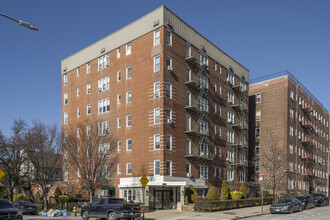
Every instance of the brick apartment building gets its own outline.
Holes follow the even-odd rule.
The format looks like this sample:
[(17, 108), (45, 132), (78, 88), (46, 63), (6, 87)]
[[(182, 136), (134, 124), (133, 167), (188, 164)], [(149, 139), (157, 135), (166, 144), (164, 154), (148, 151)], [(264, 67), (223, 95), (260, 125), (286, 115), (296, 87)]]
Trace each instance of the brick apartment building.
[(293, 194), (297, 195), (318, 192), (326, 192), (327, 174), (327, 152), (329, 148), (329, 112), (298, 80), (287, 71), (274, 74), (251, 81), (249, 93), (250, 122), (249, 127), (250, 131), (249, 138), (249, 159), (253, 165), (249, 170), (249, 179), (254, 181), (256, 176), (260, 173), (267, 175), (264, 167), (260, 166), (260, 160), (268, 153), (267, 146), (271, 145), (272, 140), (265, 138), (270, 133), (277, 142), (285, 156), (285, 185), (281, 187), (281, 193), (289, 195)]
[[(249, 71), (244, 67), (217, 47), (163, 5), (148, 14), (82, 50), (62, 60), (62, 92), (63, 130), (73, 127), (79, 122), (89, 121), (93, 119), (104, 120), (103, 126), (117, 137), (120, 160), (116, 172), (112, 172), (110, 184), (115, 188), (111, 195), (142, 203), (142, 189), (139, 180), (144, 173), (148, 176), (149, 182), (146, 188), (146, 203), (152, 209), (180, 208), (184, 201), (184, 191), (186, 186), (193, 185), (201, 196), (205, 195), (210, 185), (220, 187), (222, 180), (228, 181), (229, 186), (238, 190), (240, 185), (247, 182), (248, 135), (247, 131)], [(76, 170), (68, 173), (68, 181), (77, 180)], [(108, 193), (99, 191), (100, 194)]]

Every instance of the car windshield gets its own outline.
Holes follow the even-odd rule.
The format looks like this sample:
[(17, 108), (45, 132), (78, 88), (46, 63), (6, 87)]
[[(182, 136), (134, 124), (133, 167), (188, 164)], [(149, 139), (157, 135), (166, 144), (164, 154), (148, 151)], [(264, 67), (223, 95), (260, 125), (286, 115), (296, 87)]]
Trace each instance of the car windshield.
[(296, 199), (301, 200), (307, 199), (307, 197), (303, 196), (298, 196), (300, 197), (296, 197)]
[(13, 205), (8, 201), (4, 200), (0, 200), (0, 209), (13, 208)]
[(313, 194), (313, 197), (323, 197), (323, 194)]
[(281, 199), (277, 202), (278, 204), (283, 203), (288, 203), (292, 201), (292, 199)]

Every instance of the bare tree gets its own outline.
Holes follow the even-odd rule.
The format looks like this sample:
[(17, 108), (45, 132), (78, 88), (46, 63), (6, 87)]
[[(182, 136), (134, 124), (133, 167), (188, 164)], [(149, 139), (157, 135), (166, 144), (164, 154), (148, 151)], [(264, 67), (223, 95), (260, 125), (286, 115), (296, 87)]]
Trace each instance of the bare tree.
[(47, 199), (49, 191), (55, 182), (61, 180), (61, 144), (60, 133), (55, 125), (51, 126), (47, 126), (43, 124), (39, 121), (33, 121), (33, 126), (29, 129), (26, 140), (26, 147), (24, 152), (28, 160), (26, 166), (29, 173), (28, 177), (33, 186), (37, 188), (43, 197), (44, 202), (44, 206), (46, 209), (48, 208)]
[(260, 158), (259, 160), (260, 164), (260, 168), (264, 173), (263, 180), (265, 184), (264, 185), (266, 190), (272, 190), (274, 196), (275, 196), (276, 200), (281, 189), (285, 187), (287, 183), (286, 173), (287, 167), (287, 159), (286, 161), (287, 156), (286, 152), (283, 147), (281, 147), (279, 142), (280, 138), (275, 138), (270, 130), (265, 130), (263, 136), (263, 145), (262, 149), (260, 153)]
[(11, 129), (12, 130), (12, 134), (9, 138), (5, 137), (0, 131), (0, 166), (6, 174), (1, 180), (7, 195), (8, 195), (8, 199), (12, 201), (14, 194), (21, 188), (21, 184), (26, 174), (23, 169), (21, 169), (26, 159), (22, 153), (22, 149), (24, 148), (25, 144), (25, 139), (27, 128), (27, 124), (21, 119), (17, 119), (19, 120), (14, 120), (13, 125)]
[[(118, 154), (116, 154), (116, 139), (110, 134), (109, 129), (105, 129), (102, 123), (96, 122), (90, 125), (85, 125), (88, 123), (80, 124), (74, 127), (69, 127), (68, 130), (63, 131), (63, 139), (62, 144), (63, 148), (64, 172), (64, 180), (69, 181), (78, 179), (78, 181), (88, 188), (91, 202), (94, 198), (95, 192), (96, 189), (106, 183), (111, 183), (111, 178), (110, 173), (114, 170), (118, 160)], [(74, 173), (71, 178), (67, 177), (69, 173)]]

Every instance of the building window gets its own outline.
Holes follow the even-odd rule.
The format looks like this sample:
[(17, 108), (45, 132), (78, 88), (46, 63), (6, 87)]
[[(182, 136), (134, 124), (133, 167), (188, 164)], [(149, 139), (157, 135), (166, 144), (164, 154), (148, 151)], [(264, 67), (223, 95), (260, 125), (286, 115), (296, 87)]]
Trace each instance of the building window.
[(208, 100), (203, 98), (199, 98), (199, 103), (198, 101), (199, 106), (199, 110), (201, 111), (208, 112)]
[(91, 136), (91, 125), (88, 125), (86, 128), (86, 130), (87, 136)]
[(261, 103), (261, 93), (257, 93), (255, 97), (256, 97), (256, 103)]
[(121, 81), (121, 72), (119, 71), (117, 71), (117, 82)]
[(256, 121), (260, 121), (261, 119), (261, 110), (257, 110), (256, 113)]
[(217, 85), (218, 84), (214, 83), (214, 91), (217, 92)]
[(198, 178), (203, 178), (208, 179), (208, 168), (207, 166), (199, 165), (198, 168)]
[(202, 65), (208, 65), (208, 58), (205, 54), (201, 53), (199, 53), (199, 64)]
[(290, 118), (294, 118), (294, 111), (292, 107), (290, 107), (289, 111), (290, 115)]
[(186, 43), (186, 56), (187, 58), (191, 56), (191, 45), (188, 43)]
[(154, 163), (154, 175), (160, 175), (160, 161), (159, 160), (155, 160)]
[(126, 44), (126, 56), (131, 54), (131, 43), (127, 43), (129, 44)]
[(154, 111), (154, 124), (159, 124), (160, 122), (160, 108), (155, 108)]
[(127, 91), (126, 94), (126, 103), (131, 103), (132, 101), (132, 95), (131, 91)]
[(121, 151), (121, 141), (117, 141), (117, 151)]
[(87, 115), (90, 115), (91, 113), (91, 104), (87, 104)]
[(172, 122), (172, 110), (170, 109), (166, 109), (166, 120), (167, 124), (171, 124)]
[(186, 106), (191, 106), (191, 94), (188, 90), (186, 93)]
[(208, 122), (201, 120), (198, 125), (198, 131), (201, 133), (205, 135), (208, 135), (209, 134), (208, 127)]
[(127, 139), (126, 142), (126, 151), (132, 151), (132, 139)]
[(217, 64), (218, 63), (214, 62), (214, 71), (218, 70), (217, 69)]
[(230, 162), (234, 162), (234, 152), (233, 152), (229, 150), (227, 150), (226, 153), (226, 161)]
[(126, 175), (131, 175), (132, 173), (132, 167), (131, 163), (126, 163)]
[(209, 87), (208, 82), (208, 78), (206, 76), (200, 75), (198, 79), (198, 84), (200, 88), (206, 88), (208, 89)]
[(293, 136), (293, 127), (291, 126), (289, 126), (289, 130), (290, 136)]
[(100, 114), (105, 113), (110, 111), (110, 99), (108, 98), (106, 99), (100, 100), (98, 103), (98, 110), (99, 108), (98, 114)]
[(227, 79), (227, 81), (230, 85), (234, 85), (234, 74), (229, 70), (227, 70), (227, 75), (226, 73)]
[(186, 82), (192, 81), (191, 80), (191, 69), (187, 67), (186, 70)]
[(188, 114), (186, 117), (186, 131), (190, 131), (191, 129), (191, 118)]
[(239, 174), (239, 182), (242, 183), (246, 182), (246, 173), (244, 171), (240, 171)]
[(172, 176), (172, 161), (166, 161), (166, 175), (171, 176)]
[(260, 155), (260, 145), (255, 145), (255, 155)]
[(227, 111), (227, 122), (232, 124), (236, 123), (234, 121), (234, 113), (229, 111)]
[(108, 67), (110, 63), (109, 58), (109, 54), (106, 54), (98, 58), (98, 71), (102, 70)]
[(98, 132), (99, 136), (109, 134), (110, 132), (110, 122), (108, 121), (102, 121), (104, 122), (99, 122), (98, 125)]
[(80, 116), (80, 108), (78, 106), (77, 111), (77, 118), (81, 117)]
[(190, 139), (186, 139), (186, 154), (189, 154), (187, 155), (191, 154), (191, 140)]
[(155, 134), (154, 137), (154, 150), (156, 150), (160, 149), (160, 134)]
[(172, 46), (172, 35), (171, 31), (167, 30), (166, 33), (166, 44), (170, 46)]
[(219, 135), (220, 138), (221, 136), (221, 130), (222, 132), (220, 125), (218, 129)]
[(191, 177), (191, 165), (192, 164), (188, 163), (186, 165), (186, 171), (187, 177)]
[(219, 118), (221, 116), (221, 112), (222, 112), (220, 104), (218, 110), (219, 108)]
[(69, 177), (69, 174), (67, 170), (65, 170), (64, 175), (64, 181), (68, 181)]
[(290, 98), (293, 102), (294, 100), (294, 93), (292, 89), (290, 89)]
[(172, 98), (172, 84), (168, 82), (166, 84), (166, 97), (170, 98), (171, 100)]
[(126, 79), (131, 79), (131, 75), (132, 71), (131, 72), (131, 67), (127, 67), (126, 70)]
[(68, 113), (66, 112), (64, 112), (64, 124), (68, 124)]
[(90, 73), (91, 66), (90, 63), (87, 63), (86, 66), (86, 72), (87, 74)]
[(154, 31), (154, 46), (161, 44), (160, 43), (160, 30), (158, 29)]
[(80, 178), (80, 169), (78, 167), (77, 172), (77, 178)]
[(257, 162), (255, 164), (255, 172), (259, 172), (260, 170), (260, 164), (261, 163)]
[(167, 70), (173, 70), (172, 67), (172, 58), (169, 56), (166, 57), (166, 62)]
[(234, 104), (234, 94), (228, 91), (227, 90), (226, 96), (227, 94), (226, 99), (227, 97), (227, 102), (232, 103), (230, 104)]
[(292, 154), (293, 154), (293, 145), (291, 144), (289, 144), (289, 153)]
[(154, 55), (154, 72), (156, 72), (160, 71), (160, 55), (156, 55), (155, 57)]
[(117, 105), (120, 105), (121, 103), (121, 95), (119, 93), (117, 96)]
[(67, 75), (68, 74), (63, 74), (63, 81), (64, 85), (67, 85), (68, 80)]
[(260, 127), (257, 127), (255, 131), (256, 138), (260, 138), (260, 135), (261, 131)]
[(121, 118), (119, 118), (121, 117), (117, 118), (117, 128), (121, 128)]
[(229, 143), (234, 143), (234, 132), (229, 130), (227, 130), (226, 137), (226, 141)]
[(77, 91), (77, 97), (81, 96), (80, 95), (80, 88), (78, 86)]
[(91, 92), (91, 83), (87, 83), (89, 84), (86, 84), (86, 94), (90, 94)]
[(80, 128), (77, 128), (77, 136), (79, 139), (80, 135)]
[(160, 97), (160, 82), (158, 81), (154, 83), (154, 97), (155, 99)]
[(120, 48), (117, 48), (117, 59), (119, 59), (121, 55), (120, 50)]
[(64, 104), (65, 106), (68, 102), (68, 94), (66, 93), (64, 93)]
[(105, 91), (109, 89), (109, 76), (105, 76), (107, 77), (104, 77), (98, 80), (98, 92), (100, 92)]
[(121, 174), (121, 164), (117, 164), (117, 174)]
[(132, 125), (132, 116), (131, 115), (127, 115), (126, 118), (126, 127), (131, 127)]
[(172, 148), (172, 135), (171, 134), (167, 134), (166, 139), (166, 148), (167, 150), (171, 150)]

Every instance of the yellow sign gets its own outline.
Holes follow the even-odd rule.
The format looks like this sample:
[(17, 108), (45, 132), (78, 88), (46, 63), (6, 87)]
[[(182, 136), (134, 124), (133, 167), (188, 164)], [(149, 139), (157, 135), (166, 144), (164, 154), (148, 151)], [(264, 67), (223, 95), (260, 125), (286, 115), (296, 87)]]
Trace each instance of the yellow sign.
[(0, 179), (4, 177), (6, 174), (1, 168), (0, 171)]
[(148, 183), (149, 181), (147, 177), (146, 178), (146, 174), (145, 176), (144, 174), (140, 180), (141, 183), (144, 188), (145, 188), (145, 187)]

